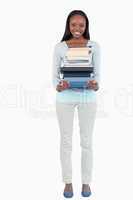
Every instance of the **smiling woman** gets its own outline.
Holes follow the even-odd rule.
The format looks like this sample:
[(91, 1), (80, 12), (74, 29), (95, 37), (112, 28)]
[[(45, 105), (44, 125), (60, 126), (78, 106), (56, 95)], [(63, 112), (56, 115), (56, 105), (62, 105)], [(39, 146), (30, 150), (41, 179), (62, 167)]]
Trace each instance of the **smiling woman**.
[(53, 84), (56, 90), (56, 110), (60, 131), (61, 140), (60, 145), (60, 155), (62, 171), (62, 179), (65, 184), (64, 193), (63, 193), (65, 197), (73, 197), (72, 174), (72, 165), (71, 161), (72, 145), (72, 132), (73, 127), (74, 111), (77, 106), (78, 112), (79, 124), (80, 128), (80, 132), (81, 158), (81, 167), (82, 189), (82, 196), (86, 197), (91, 195), (91, 190), (89, 185), (91, 181), (92, 167), (92, 136), (97, 106), (96, 92), (99, 88), (99, 66), (100, 62), (99, 45), (95, 42), (90, 40), (89, 27), (89, 23), (88, 19), (86, 15), (83, 11), (79, 10), (74, 10), (69, 14), (66, 22), (66, 26), (64, 35), (61, 41), (56, 45), (54, 50), (53, 65)]

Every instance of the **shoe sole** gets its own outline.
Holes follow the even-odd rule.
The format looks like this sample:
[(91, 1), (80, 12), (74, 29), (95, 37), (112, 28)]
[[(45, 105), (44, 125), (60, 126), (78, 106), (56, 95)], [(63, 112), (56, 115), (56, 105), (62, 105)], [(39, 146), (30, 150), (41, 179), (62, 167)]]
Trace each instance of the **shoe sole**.
[(89, 197), (91, 194), (91, 192), (81, 192), (81, 195), (84, 197)]

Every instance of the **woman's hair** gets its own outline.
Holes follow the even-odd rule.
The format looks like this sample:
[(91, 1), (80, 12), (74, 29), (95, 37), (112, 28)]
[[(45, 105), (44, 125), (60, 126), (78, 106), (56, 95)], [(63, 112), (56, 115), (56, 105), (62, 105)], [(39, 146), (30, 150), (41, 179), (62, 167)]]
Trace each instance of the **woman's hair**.
[(83, 35), (84, 38), (90, 40), (89, 25), (89, 21), (87, 15), (81, 10), (74, 10), (70, 12), (68, 16), (66, 21), (66, 25), (64, 35), (61, 41), (61, 42), (67, 40), (71, 39), (73, 37), (70, 31), (69, 27), (70, 19), (72, 16), (79, 15), (84, 17), (86, 21), (86, 27), (84, 32)]

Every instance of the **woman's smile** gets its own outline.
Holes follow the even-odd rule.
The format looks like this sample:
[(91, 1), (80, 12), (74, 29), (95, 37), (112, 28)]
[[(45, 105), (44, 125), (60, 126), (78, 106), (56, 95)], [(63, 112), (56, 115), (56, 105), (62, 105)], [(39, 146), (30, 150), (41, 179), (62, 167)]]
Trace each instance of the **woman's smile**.
[(81, 36), (82, 34), (81, 33), (76, 31), (77, 32), (73, 32), (73, 36), (76, 37), (76, 38)]

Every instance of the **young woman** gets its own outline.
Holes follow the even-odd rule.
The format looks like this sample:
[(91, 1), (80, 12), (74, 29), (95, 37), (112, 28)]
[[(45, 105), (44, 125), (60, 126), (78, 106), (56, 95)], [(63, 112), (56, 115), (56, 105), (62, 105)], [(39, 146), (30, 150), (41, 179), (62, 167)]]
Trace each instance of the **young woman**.
[[(53, 64), (53, 84), (56, 90), (56, 109), (57, 117), (59, 125), (60, 133), (60, 156), (62, 171), (62, 180), (65, 184), (64, 193), (63, 193), (65, 197), (69, 198), (73, 196), (72, 175), (72, 164), (71, 160), (72, 146), (72, 135), (74, 112), (76, 107), (78, 111), (78, 115), (80, 131), (81, 160), (81, 168), (82, 190), (81, 192), (82, 196), (87, 197), (91, 195), (91, 191), (90, 186), (92, 171), (92, 136), (95, 118), (97, 105), (96, 92), (99, 88), (99, 67), (100, 61), (99, 46), (97, 42), (90, 40), (89, 27), (89, 23), (88, 19), (86, 15), (83, 11), (79, 10), (74, 10), (69, 14), (67, 18), (65, 32), (63, 37), (61, 41), (55, 45), (54, 51)], [(94, 73), (95, 75), (93, 80), (87, 82), (87, 88), (82, 89), (70, 88), (69, 82), (64, 80), (60, 79), (60, 69), (62, 65), (63, 60), (69, 48), (74, 47), (87, 47), (91, 45), (92, 53), (92, 64), (94, 68)]]

